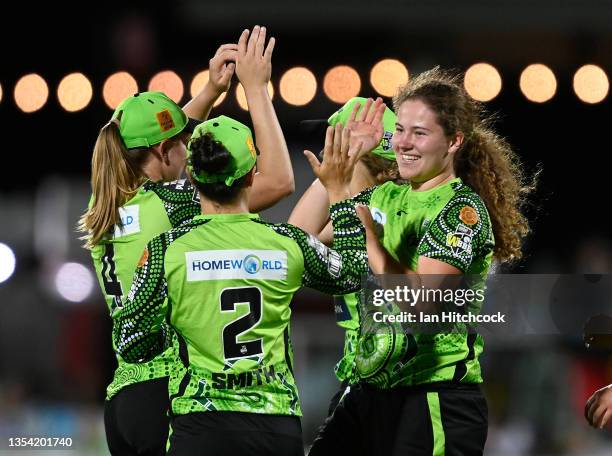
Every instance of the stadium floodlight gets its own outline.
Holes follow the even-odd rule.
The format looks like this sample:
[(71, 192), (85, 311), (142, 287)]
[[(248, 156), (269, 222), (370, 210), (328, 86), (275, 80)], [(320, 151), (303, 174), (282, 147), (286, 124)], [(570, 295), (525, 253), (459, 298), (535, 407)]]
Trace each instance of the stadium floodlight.
[(383, 59), (374, 65), (370, 73), (370, 82), (373, 88), (382, 96), (390, 97), (395, 94), (399, 86), (406, 84), (409, 78), (409, 73), (405, 65), (401, 62), (395, 59)]
[(170, 70), (165, 70), (154, 75), (151, 79), (148, 86), (148, 91), (157, 91), (165, 93), (168, 97), (177, 103), (183, 98), (184, 92), (184, 86), (180, 77), (174, 72)]
[(502, 86), (502, 80), (499, 72), (493, 65), (482, 62), (473, 65), (465, 72), (464, 81), (464, 86), (469, 95), (475, 100), (483, 102), (487, 102), (493, 99), (500, 93)]
[(520, 88), (525, 97), (530, 101), (537, 103), (543, 103), (548, 101), (554, 97), (557, 87), (557, 82), (553, 71), (545, 65), (538, 63), (527, 66), (520, 75)]
[(361, 87), (361, 80), (357, 71), (353, 68), (347, 65), (340, 65), (334, 67), (327, 72), (324, 78), (323, 85), (324, 92), (329, 99), (338, 104), (343, 104), (360, 93)]
[(138, 86), (136, 81), (128, 72), (117, 72), (107, 78), (103, 86), (103, 98), (108, 107), (114, 110), (119, 104), (122, 101), (126, 98), (138, 92)]
[(49, 90), (47, 83), (40, 75), (33, 73), (24, 76), (19, 79), (14, 90), (14, 97), (16, 104), (20, 110), (26, 113), (32, 113), (42, 108), (48, 100)]
[(309, 103), (315, 96), (317, 88), (317, 82), (313, 73), (308, 69), (304, 67), (295, 67), (286, 71), (280, 79), (279, 89), (282, 98), (289, 104), (297, 106), (303, 106)]
[(599, 103), (607, 97), (609, 90), (609, 80), (604, 70), (596, 65), (589, 64), (583, 66), (576, 71), (573, 80), (573, 89), (579, 99), (585, 103), (594, 104)]
[(72, 73), (65, 76), (61, 81), (57, 90), (57, 97), (60, 104), (67, 112), (76, 112), (85, 108), (91, 101), (93, 93), (92, 85), (88, 78), (81, 73)]

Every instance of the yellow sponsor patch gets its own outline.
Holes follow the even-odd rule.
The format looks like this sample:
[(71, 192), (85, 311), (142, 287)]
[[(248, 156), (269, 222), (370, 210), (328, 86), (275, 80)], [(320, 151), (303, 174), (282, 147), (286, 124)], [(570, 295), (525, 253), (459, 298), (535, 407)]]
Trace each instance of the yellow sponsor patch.
[(253, 141), (251, 137), (247, 137), (246, 142), (247, 147), (248, 147), (252, 157), (255, 158), (256, 158), (256, 150)]
[(446, 238), (446, 244), (450, 249), (454, 256), (466, 255), (472, 255), (472, 241), (474, 233), (472, 229), (460, 224), (457, 227), (455, 231), (447, 233)]
[(149, 253), (148, 248), (145, 247), (145, 248), (141, 257), (137, 265), (137, 268), (142, 268), (147, 261), (149, 256)]
[(157, 120), (160, 126), (161, 131), (164, 132), (169, 130), (175, 127), (175, 124), (173, 120), (171, 115), (168, 110), (164, 110), (156, 114)]
[(453, 234), (449, 233), (447, 236), (447, 240), (446, 242), (448, 246), (453, 247), (457, 247), (460, 241), (460, 238), (457, 236)]
[(464, 206), (460, 211), (459, 216), (460, 220), (464, 223), (469, 226), (474, 225), (479, 221), (478, 213), (473, 207), (469, 206)]

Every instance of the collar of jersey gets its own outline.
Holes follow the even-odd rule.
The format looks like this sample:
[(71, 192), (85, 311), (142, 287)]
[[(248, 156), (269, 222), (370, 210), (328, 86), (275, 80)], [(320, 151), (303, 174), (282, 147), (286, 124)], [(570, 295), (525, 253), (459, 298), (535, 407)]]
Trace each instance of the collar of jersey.
[(245, 213), (232, 213), (228, 214), (225, 213), (221, 214), (203, 214), (195, 216), (193, 220), (211, 220), (209, 219), (217, 220), (225, 222), (233, 222), (244, 221), (248, 220), (259, 219), (259, 214)]
[(415, 194), (424, 195), (426, 195), (440, 189), (440, 188), (454, 184), (458, 183), (462, 183), (462, 181), (460, 177), (456, 177), (444, 183), (430, 189), (423, 191), (416, 191), (411, 188), (413, 187), (410, 187), (410, 191)]

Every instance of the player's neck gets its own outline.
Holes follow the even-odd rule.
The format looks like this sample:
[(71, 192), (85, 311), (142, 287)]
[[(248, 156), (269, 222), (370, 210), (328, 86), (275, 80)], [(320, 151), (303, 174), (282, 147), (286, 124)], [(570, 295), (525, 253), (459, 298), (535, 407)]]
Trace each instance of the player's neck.
[(203, 214), (224, 214), (247, 213), (249, 212), (248, 201), (244, 198), (239, 198), (236, 202), (230, 203), (223, 203), (223, 204), (207, 199), (200, 193), (200, 204)]
[(430, 190), (447, 182), (457, 177), (453, 170), (448, 170), (424, 182), (417, 183), (415, 182), (411, 182), (411, 186), (414, 191), (425, 191)]

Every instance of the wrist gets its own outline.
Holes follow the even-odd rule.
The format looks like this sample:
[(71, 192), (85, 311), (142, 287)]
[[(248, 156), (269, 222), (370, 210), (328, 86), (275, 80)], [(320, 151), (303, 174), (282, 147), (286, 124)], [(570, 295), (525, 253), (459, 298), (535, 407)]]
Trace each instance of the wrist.
[(267, 83), (253, 82), (242, 83), (246, 95), (261, 95), (263, 94), (268, 95), (267, 87)]
[(207, 96), (211, 98), (217, 98), (227, 90), (225, 88), (215, 84), (209, 80), (204, 87), (200, 93), (204, 96)]
[(337, 187), (339, 188), (328, 187), (327, 192), (329, 197), (330, 205), (349, 199), (350, 199), (351, 195), (348, 187)]

